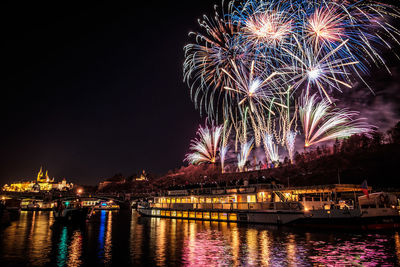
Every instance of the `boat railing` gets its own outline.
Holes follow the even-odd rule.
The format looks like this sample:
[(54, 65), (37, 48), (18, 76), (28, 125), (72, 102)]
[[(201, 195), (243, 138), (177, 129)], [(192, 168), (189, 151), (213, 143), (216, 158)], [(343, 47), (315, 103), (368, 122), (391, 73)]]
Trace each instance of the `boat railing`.
[(213, 187), (204, 187), (187, 189), (183, 189), (169, 190), (158, 196), (177, 196), (198, 195), (220, 195), (224, 194), (247, 193), (253, 193), (259, 190), (263, 189), (267, 190), (275, 188), (276, 189), (280, 189), (284, 187), (281, 185), (277, 185), (258, 183), (260, 184), (241, 185), (221, 187), (217, 186)]
[(303, 210), (303, 205), (298, 202), (253, 202), (235, 202), (233, 203), (155, 203), (151, 204), (151, 208), (173, 209), (178, 210), (194, 210), (198, 209), (205, 210)]

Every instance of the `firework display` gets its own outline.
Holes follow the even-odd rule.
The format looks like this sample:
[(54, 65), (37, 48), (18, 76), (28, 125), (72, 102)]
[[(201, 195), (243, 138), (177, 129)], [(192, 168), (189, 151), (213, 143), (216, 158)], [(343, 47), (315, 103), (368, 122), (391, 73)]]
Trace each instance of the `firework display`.
[(187, 154), (185, 160), (193, 164), (212, 163), (216, 163), (217, 159), (217, 153), (221, 136), (222, 130), (222, 126), (213, 126), (215, 125), (209, 126), (205, 125), (204, 127), (200, 126), (198, 132), (197, 131), (198, 138), (193, 140), (190, 147), (191, 153)]
[(243, 169), (252, 150), (253, 146), (253, 139), (248, 142), (241, 145), (241, 149), (240, 152), (237, 157), (238, 157), (238, 163), (237, 163), (239, 172), (240, 171), (243, 171)]
[(263, 140), (264, 141), (265, 151), (268, 155), (269, 159), (274, 163), (279, 162), (279, 150), (278, 145), (274, 143), (273, 136), (270, 134), (266, 133)]
[[(359, 114), (345, 108), (341, 109), (335, 108), (342, 92), (352, 89), (355, 84), (363, 84), (368, 87), (364, 79), (372, 65), (383, 67), (389, 70), (382, 55), (384, 50), (390, 50), (399, 43), (397, 39), (400, 33), (392, 24), (400, 15), (397, 9), (387, 4), (366, 0), (357, 1), (353, 0), (340, 1), (332, 0), (247, 0), (222, 3), (221, 12), (217, 6), (213, 18), (205, 16), (199, 22), (201, 31), (189, 34), (195, 37), (195, 42), (185, 46), (184, 80), (190, 87), (192, 100), (197, 108), (216, 124), (224, 121), (224, 129), (234, 129), (233, 146), (238, 158), (238, 168), (241, 172), (254, 145), (259, 148), (263, 143), (267, 161), (279, 162), (279, 146), (285, 148), (291, 163), (294, 155), (296, 135), (303, 138), (305, 147), (339, 138), (345, 138), (355, 134), (370, 133), (371, 127), (361, 118), (356, 118)], [(212, 136), (212, 142), (205, 137), (193, 141), (190, 148), (193, 152), (185, 157), (190, 163), (216, 162), (218, 152), (223, 172), (228, 149), (229, 134), (219, 143), (213, 134), (200, 127), (199, 131)], [(301, 133), (296, 129), (298, 118), (302, 126)], [(221, 135), (221, 128), (215, 127), (214, 131)]]
[(289, 159), (292, 163), (294, 158), (295, 145), (296, 137), (297, 133), (292, 131), (288, 131), (286, 137), (286, 146), (288, 153)]
[(371, 127), (362, 119), (352, 119), (359, 114), (358, 113), (344, 109), (333, 109), (326, 100), (322, 100), (318, 101), (317, 97), (314, 95), (309, 98), (303, 99), (299, 110), (300, 118), (305, 138), (305, 142), (304, 146), (307, 147), (322, 142), (350, 136), (354, 134), (367, 133), (371, 131)]

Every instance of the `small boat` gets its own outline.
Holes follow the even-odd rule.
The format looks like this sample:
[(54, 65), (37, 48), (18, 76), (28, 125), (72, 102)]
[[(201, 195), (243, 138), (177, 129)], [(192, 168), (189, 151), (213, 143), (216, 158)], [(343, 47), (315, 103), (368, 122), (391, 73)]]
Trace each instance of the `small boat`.
[(120, 206), (116, 204), (111, 200), (107, 201), (101, 201), (96, 205), (94, 206), (94, 210), (119, 210), (120, 208)]
[(21, 201), (20, 208), (22, 211), (26, 211), (39, 210), (40, 207), (39, 202), (43, 202), (41, 200), (31, 199), (24, 199)]
[(20, 208), (23, 211), (37, 211), (41, 210), (43, 211), (47, 210), (49, 211), (53, 209), (54, 203), (52, 202), (46, 202), (42, 200), (34, 199), (24, 199), (21, 201)]
[(81, 202), (78, 198), (77, 200), (71, 201), (58, 201), (55, 207), (54, 208), (54, 216), (56, 220), (56, 221), (63, 222), (82, 222), (86, 221), (87, 215), (89, 211), (89, 209), (84, 207), (82, 207)]

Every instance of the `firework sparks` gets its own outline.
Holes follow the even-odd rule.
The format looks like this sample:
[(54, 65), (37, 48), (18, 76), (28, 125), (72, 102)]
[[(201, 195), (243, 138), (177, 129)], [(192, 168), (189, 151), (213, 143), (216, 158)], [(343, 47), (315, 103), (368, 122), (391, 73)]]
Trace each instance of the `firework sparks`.
[(300, 108), (299, 109), (299, 113), (305, 137), (305, 148), (321, 142), (333, 140), (337, 138), (345, 138), (355, 134), (371, 133), (371, 126), (366, 123), (363, 118), (357, 119), (353, 119), (353, 117), (357, 116), (358, 112), (349, 111), (346, 109), (332, 109), (326, 100), (322, 100), (318, 101), (317, 97), (314, 95), (309, 98), (302, 99)]
[(337, 42), (341, 43), (343, 41), (343, 37), (345, 37), (343, 25), (342, 26), (343, 17), (341, 14), (336, 12), (336, 8), (330, 8), (326, 7), (317, 9), (315, 11), (308, 19), (305, 26), (306, 36), (314, 46), (316, 50), (323, 44), (327, 42)]
[(228, 150), (229, 150), (229, 147), (227, 143), (228, 143), (230, 134), (232, 127), (232, 126), (227, 119), (224, 124), (222, 135), (222, 137), (220, 149), (220, 157), (221, 169), (222, 173), (224, 173), (225, 167), (225, 162)]
[(265, 133), (263, 140), (266, 153), (268, 153), (268, 156), (273, 163), (279, 162), (279, 150), (278, 145), (275, 144), (273, 137), (274, 136), (268, 133)]
[(241, 173), (244, 169), (244, 167), (251, 152), (253, 147), (253, 139), (248, 142), (243, 144), (241, 144), (241, 150), (239, 154), (238, 155), (238, 168)]
[(212, 163), (212, 164), (216, 163), (217, 157), (217, 152), (222, 131), (222, 126), (216, 126), (212, 125), (211, 127), (204, 127), (200, 126), (197, 134), (198, 138), (191, 141), (190, 149), (192, 152), (186, 155), (185, 160), (192, 164)]
[(358, 61), (352, 61), (352, 58), (343, 58), (339, 57), (333, 59), (337, 53), (347, 42), (347, 41), (342, 42), (339, 46), (324, 56), (321, 49), (316, 54), (312, 48), (303, 43), (302, 45), (296, 38), (301, 55), (297, 55), (290, 51), (284, 48), (283, 50), (289, 55), (292, 62), (289, 68), (287, 68), (287, 73), (290, 69), (294, 70), (293, 75), (287, 82), (290, 86), (294, 81), (294, 89), (298, 88), (305, 83), (306, 84), (305, 95), (309, 96), (312, 87), (316, 87), (320, 93), (320, 95), (327, 98), (329, 102), (332, 102), (330, 97), (326, 88), (327, 86), (341, 91), (341, 85), (350, 88), (353, 86), (348, 82), (350, 73), (346, 68), (347, 67), (358, 64)]
[(289, 158), (291, 163), (293, 163), (294, 156), (295, 144), (296, 137), (297, 133), (292, 131), (288, 131), (286, 135), (286, 147), (288, 152)]
[(220, 155), (221, 169), (222, 173), (224, 173), (225, 167), (225, 162), (227, 153), (229, 149), (229, 146), (221, 146), (220, 149)]
[(196, 37), (196, 43), (186, 45), (184, 49), (185, 51), (185, 59), (183, 67), (184, 79), (191, 88), (191, 96), (197, 108), (204, 109), (211, 119), (218, 115), (218, 107), (223, 106), (231, 101), (231, 92), (222, 89), (223, 87), (230, 84), (229, 80), (222, 70), (223, 69), (230, 71), (232, 67), (231, 63), (237, 60), (244, 60), (248, 54), (237, 43), (233, 37), (238, 30), (226, 15), (220, 16), (216, 9), (214, 19), (211, 19), (206, 16), (199, 23), (204, 33), (189, 33)]

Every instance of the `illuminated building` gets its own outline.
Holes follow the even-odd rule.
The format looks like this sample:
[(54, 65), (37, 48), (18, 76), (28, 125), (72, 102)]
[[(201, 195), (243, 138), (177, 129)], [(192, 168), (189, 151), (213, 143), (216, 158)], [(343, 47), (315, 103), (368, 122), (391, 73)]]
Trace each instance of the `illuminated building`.
[(65, 179), (60, 182), (56, 183), (54, 178), (50, 179), (47, 171), (44, 173), (41, 166), (37, 176), (36, 180), (32, 181), (26, 181), (13, 183), (9, 185), (4, 185), (3, 188), (4, 191), (15, 192), (33, 192), (46, 191), (55, 190), (64, 191), (69, 190), (73, 188), (73, 183), (67, 183)]

